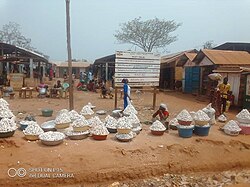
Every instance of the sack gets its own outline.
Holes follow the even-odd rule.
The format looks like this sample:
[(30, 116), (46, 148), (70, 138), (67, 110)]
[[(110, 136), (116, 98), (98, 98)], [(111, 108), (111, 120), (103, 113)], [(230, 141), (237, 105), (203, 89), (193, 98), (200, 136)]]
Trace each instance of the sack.
[(217, 73), (211, 73), (213, 74), (209, 74), (208, 77), (212, 80), (218, 80), (216, 81), (221, 80), (222, 80), (222, 78), (221, 74)]

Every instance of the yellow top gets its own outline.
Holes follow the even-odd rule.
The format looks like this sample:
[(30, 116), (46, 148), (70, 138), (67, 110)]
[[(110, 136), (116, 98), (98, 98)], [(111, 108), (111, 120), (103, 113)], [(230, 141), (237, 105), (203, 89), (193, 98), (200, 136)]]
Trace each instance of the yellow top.
[(230, 84), (228, 82), (227, 84), (221, 83), (219, 86), (220, 93), (221, 93), (223, 98), (227, 98), (227, 95), (231, 88)]

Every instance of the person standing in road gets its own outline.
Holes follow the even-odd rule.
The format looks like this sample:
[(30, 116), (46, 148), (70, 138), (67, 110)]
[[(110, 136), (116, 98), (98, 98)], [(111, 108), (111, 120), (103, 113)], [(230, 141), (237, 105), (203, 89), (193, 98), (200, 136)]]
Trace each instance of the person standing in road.
[(219, 89), (221, 96), (222, 113), (222, 114), (226, 111), (226, 107), (227, 101), (229, 98), (229, 94), (231, 87), (229, 83), (228, 84), (228, 79), (226, 76), (223, 80), (223, 83), (219, 84)]
[(124, 99), (124, 110), (128, 105), (128, 104), (130, 101), (131, 100), (130, 95), (130, 91), (131, 89), (129, 85), (128, 84), (128, 79), (124, 79), (123, 78), (122, 83), (124, 83), (123, 87)]

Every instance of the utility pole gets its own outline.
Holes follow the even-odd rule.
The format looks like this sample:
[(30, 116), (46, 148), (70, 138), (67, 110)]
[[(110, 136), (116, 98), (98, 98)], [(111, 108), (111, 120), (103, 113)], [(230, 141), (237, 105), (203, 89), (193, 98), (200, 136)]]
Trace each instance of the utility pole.
[(72, 60), (71, 49), (71, 45), (70, 28), (70, 0), (66, 0), (66, 20), (67, 36), (67, 43), (68, 59), (68, 65), (69, 81), (69, 109), (72, 110), (74, 109), (73, 94), (73, 90), (72, 73)]

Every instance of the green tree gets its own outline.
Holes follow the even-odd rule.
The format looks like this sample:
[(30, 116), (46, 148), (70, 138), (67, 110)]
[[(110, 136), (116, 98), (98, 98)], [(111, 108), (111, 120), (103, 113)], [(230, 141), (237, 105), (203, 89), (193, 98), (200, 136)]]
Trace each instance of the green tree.
[(162, 48), (177, 40), (177, 36), (174, 36), (169, 33), (171, 33), (175, 31), (181, 24), (177, 23), (173, 20), (168, 21), (163, 19), (163, 20), (156, 18), (144, 21), (139, 17), (127, 22), (120, 25), (121, 26), (120, 30), (116, 31), (116, 34), (114, 35), (118, 41), (118, 42), (123, 43), (129, 43), (134, 45), (137, 46), (142, 49), (146, 52), (151, 52), (153, 49)]
[(0, 30), (0, 42), (8, 43), (9, 44), (14, 45), (28, 49), (33, 49), (35, 48), (31, 47), (31, 39), (24, 36), (22, 34), (20, 30), (21, 30), (21, 28), (19, 24), (14, 22), (10, 22), (7, 24), (3, 25), (2, 30)]

